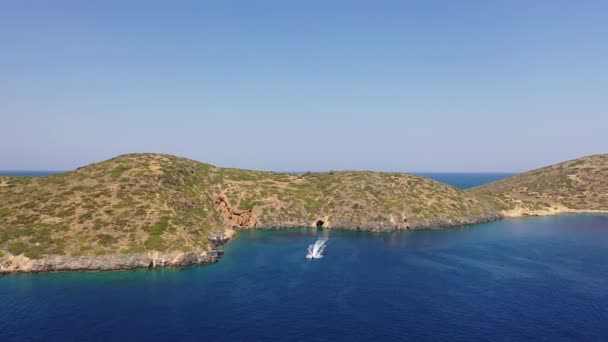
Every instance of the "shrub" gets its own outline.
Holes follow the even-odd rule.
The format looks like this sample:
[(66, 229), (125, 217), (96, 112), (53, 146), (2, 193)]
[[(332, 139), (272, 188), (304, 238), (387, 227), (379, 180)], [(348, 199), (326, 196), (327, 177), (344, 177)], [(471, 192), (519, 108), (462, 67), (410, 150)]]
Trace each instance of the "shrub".
[(15, 242), (10, 244), (9, 244), (7, 249), (10, 253), (14, 255), (18, 255), (22, 254), (27, 251), (28, 246), (25, 243), (21, 242)]
[(92, 214), (91, 212), (87, 212), (79, 216), (79, 220), (80, 222), (84, 222), (92, 219)]
[(45, 248), (42, 246), (33, 246), (26, 251), (24, 253), (25, 256), (31, 259), (38, 259), (43, 257), (46, 252)]
[(147, 240), (145, 244), (147, 249), (159, 251), (164, 251), (166, 248), (162, 235), (167, 228), (169, 224), (170, 217), (164, 216), (152, 226), (148, 229), (149, 235)]
[(112, 170), (111, 174), (112, 178), (119, 178), (124, 172), (128, 170), (129, 169), (125, 166), (121, 165)]
[(100, 244), (104, 246), (109, 246), (113, 244), (115, 240), (113, 236), (108, 234), (98, 234), (97, 236), (99, 244)]
[(242, 210), (249, 210), (254, 208), (255, 206), (262, 205), (265, 203), (261, 201), (256, 201), (251, 198), (247, 199), (245, 199), (241, 200), (238, 207)]
[(130, 245), (130, 246), (120, 251), (124, 254), (128, 254), (141, 253), (145, 251), (145, 250), (143, 247), (135, 245)]

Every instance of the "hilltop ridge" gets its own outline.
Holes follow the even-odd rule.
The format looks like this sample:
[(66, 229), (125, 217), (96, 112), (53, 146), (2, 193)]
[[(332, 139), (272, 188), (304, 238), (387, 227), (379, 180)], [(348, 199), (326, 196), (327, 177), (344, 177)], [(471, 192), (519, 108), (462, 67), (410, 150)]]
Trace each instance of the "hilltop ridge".
[(487, 198), (494, 202), (497, 209), (501, 210), (506, 216), (559, 214), (558, 213), (608, 211), (608, 154), (597, 154), (552, 165), (527, 172), (468, 190), (468, 192)]

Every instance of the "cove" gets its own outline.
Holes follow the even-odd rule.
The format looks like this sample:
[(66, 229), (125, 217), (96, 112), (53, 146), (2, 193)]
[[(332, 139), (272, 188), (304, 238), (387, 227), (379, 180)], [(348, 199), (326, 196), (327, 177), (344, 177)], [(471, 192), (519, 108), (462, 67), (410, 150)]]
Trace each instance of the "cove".
[[(151, 341), (250, 340), (287, 340), (332, 341), (377, 340), (411, 341), (442, 340), (460, 341), (483, 340), (501, 341), (546, 339), (551, 341), (606, 340), (608, 335), (608, 218), (604, 215), (574, 215), (505, 220), (481, 225), (438, 230), (379, 233), (302, 229), (243, 231), (225, 246), (225, 254), (219, 263), (182, 270), (171, 269), (97, 273), (93, 272), (7, 275), (0, 277), (0, 340), (93, 341), (136, 339)], [(307, 248), (321, 237), (328, 238), (322, 259), (306, 259)]]

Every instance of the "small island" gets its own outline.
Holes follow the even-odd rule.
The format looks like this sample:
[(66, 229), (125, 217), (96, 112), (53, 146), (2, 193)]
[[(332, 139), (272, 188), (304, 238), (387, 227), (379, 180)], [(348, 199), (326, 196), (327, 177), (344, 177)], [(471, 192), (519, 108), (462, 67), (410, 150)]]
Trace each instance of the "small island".
[(542, 168), (465, 191), (424, 177), (405, 174), (358, 171), (294, 174), (222, 168), (175, 156), (159, 154), (128, 154), (61, 174), (42, 177), (0, 177), (0, 273), (93, 270), (111, 270), (165, 267), (183, 267), (216, 262), (222, 253), (219, 247), (241, 229), (269, 229), (303, 227), (385, 232), (398, 230), (433, 229), (482, 223), (513, 217), (608, 211), (608, 154), (595, 155)]

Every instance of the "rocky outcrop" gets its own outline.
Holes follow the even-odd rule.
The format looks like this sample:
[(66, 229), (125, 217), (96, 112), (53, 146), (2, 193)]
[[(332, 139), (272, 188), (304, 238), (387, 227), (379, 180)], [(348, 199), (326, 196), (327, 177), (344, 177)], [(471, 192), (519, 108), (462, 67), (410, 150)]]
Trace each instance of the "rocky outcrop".
[(229, 241), (229, 237), (225, 235), (212, 235), (208, 237), (208, 238), (211, 244), (216, 248), (223, 245), (224, 244)]
[[(333, 219), (331, 226), (325, 227), (325, 224), (321, 227), (317, 226), (317, 228), (326, 229), (326, 228), (333, 229), (357, 231), (389, 232), (403, 230), (432, 229), (437, 229), (485, 223), (500, 220), (506, 217), (501, 213), (495, 212), (477, 216), (473, 216), (449, 219), (437, 218), (432, 218), (428, 220), (411, 220), (403, 217), (401, 222), (396, 222), (393, 220), (361, 222), (357, 222), (346, 219)], [(255, 229), (279, 229), (299, 227), (307, 227), (311, 224), (305, 220), (300, 221), (278, 222), (259, 223)]]
[(424, 221), (416, 221), (412, 222), (409, 229), (436, 229), (478, 224), (491, 222), (500, 220), (506, 217), (501, 213), (495, 212), (477, 216), (449, 219), (432, 219)]
[(181, 268), (204, 264), (217, 262), (223, 253), (221, 250), (213, 250), (208, 252), (201, 250), (186, 252), (170, 252), (164, 253), (158, 252), (154, 252), (135, 254), (130, 254), (73, 256), (65, 255), (55, 255), (40, 259), (31, 259), (21, 255), (16, 256), (8, 255), (0, 258), (0, 274), (5, 273), (29, 273), (63, 271), (99, 271), (126, 270), (140, 268), (179, 267)]
[(215, 205), (225, 222), (232, 228), (255, 227), (256, 225), (256, 218), (255, 214), (252, 209), (241, 211), (233, 209), (227, 202), (224, 197), (219, 197), (215, 199)]

